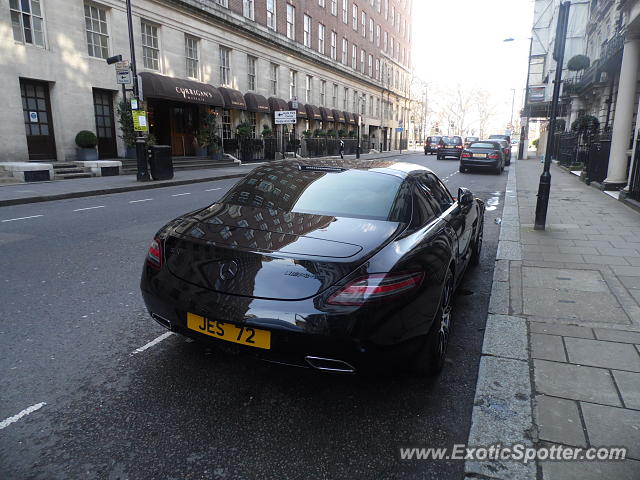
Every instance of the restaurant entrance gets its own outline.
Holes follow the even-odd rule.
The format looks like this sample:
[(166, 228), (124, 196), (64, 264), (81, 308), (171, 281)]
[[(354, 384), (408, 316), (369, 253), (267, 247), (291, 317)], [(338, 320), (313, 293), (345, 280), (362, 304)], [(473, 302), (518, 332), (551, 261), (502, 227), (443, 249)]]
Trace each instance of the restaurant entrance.
[(192, 156), (196, 154), (196, 137), (199, 125), (199, 106), (195, 104), (182, 103), (156, 99), (149, 99), (148, 103), (150, 127), (156, 138), (156, 143), (163, 145), (171, 145), (172, 156)]

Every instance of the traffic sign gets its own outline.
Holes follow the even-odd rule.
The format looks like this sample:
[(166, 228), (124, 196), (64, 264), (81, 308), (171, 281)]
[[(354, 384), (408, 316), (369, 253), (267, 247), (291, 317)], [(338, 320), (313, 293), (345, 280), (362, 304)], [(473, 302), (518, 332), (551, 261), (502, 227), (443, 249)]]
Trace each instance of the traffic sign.
[(288, 111), (275, 111), (274, 113), (275, 125), (296, 124), (297, 122), (297, 112), (294, 110), (290, 110)]
[(298, 108), (298, 98), (297, 96), (293, 96), (291, 100), (291, 106), (292, 108), (297, 110)]
[(116, 68), (116, 80), (118, 84), (130, 84), (132, 83), (131, 72), (129, 68), (125, 69), (120, 69)]

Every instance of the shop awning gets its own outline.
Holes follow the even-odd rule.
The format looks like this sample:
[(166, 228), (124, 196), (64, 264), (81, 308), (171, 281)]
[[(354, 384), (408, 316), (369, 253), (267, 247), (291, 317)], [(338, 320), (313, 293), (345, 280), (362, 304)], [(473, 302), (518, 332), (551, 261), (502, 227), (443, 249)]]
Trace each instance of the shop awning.
[(334, 116), (331, 110), (325, 107), (320, 107), (319, 110), (323, 121), (331, 122), (335, 122)]
[(345, 111), (344, 113), (343, 111), (345, 118), (345, 123), (351, 124), (355, 124), (357, 123), (355, 119), (353, 114), (350, 113)]
[[(305, 104), (298, 102), (297, 114), (297, 118), (305, 118), (305, 120), (308, 116), (306, 111)], [(292, 102), (288, 103), (289, 110), (297, 110), (293, 108), (292, 109)]]
[(288, 104), (285, 100), (275, 97), (270, 97), (268, 100), (269, 107), (272, 112), (279, 111), (285, 111), (289, 109)]
[(240, 91), (228, 88), (223, 87), (219, 87), (219, 90), (223, 97), (225, 102), (225, 109), (247, 110), (247, 106), (243, 95)]
[(345, 117), (344, 112), (334, 109), (332, 112), (334, 119), (335, 122), (344, 123), (345, 123)]
[(211, 85), (195, 81), (171, 77), (149, 72), (138, 73), (142, 80), (142, 88), (144, 97), (165, 99), (180, 102), (194, 103), (208, 105), (216, 107), (225, 107), (225, 102), (220, 91)]
[(264, 96), (258, 94), (250, 93), (245, 93), (244, 97), (247, 109), (247, 111), (251, 112), (260, 113), (269, 113), (270, 111), (269, 104), (267, 100)]
[(308, 120), (318, 120), (318, 121), (322, 120), (322, 115), (321, 117), (320, 109), (316, 106), (311, 104), (306, 104), (305, 106)]

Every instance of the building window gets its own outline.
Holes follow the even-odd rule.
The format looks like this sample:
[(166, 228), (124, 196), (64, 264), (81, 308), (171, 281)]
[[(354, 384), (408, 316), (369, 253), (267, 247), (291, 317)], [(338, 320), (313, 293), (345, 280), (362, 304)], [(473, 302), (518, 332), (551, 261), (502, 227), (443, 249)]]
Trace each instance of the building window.
[(371, 96), (369, 98), (368, 110), (367, 114), (370, 116), (373, 116), (374, 112), (374, 98), (375, 97)]
[(320, 106), (325, 106), (326, 98), (326, 82), (325, 80), (321, 80), (320, 84), (319, 101)]
[(378, 59), (376, 59), (375, 64), (375, 77), (379, 82), (380, 78), (380, 60)]
[(365, 72), (365, 58), (366, 54), (364, 50), (365, 49), (361, 49), (360, 56), (360, 71), (363, 75)]
[(358, 105), (358, 93), (355, 89), (353, 93), (353, 98), (352, 111), (353, 113), (357, 113), (359, 112)]
[(373, 77), (373, 56), (370, 54), (369, 53), (368, 60), (368, 75), (372, 77)]
[(289, 98), (292, 99), (297, 96), (297, 72), (294, 70), (290, 70), (289, 75)]
[(325, 27), (323, 24), (319, 24), (318, 27), (318, 52), (324, 55), (325, 51)]
[(361, 13), (361, 32), (362, 36), (366, 38), (366, 34), (367, 22), (366, 14), (363, 10)]
[(199, 77), (198, 43), (198, 39), (189, 35), (185, 35), (185, 49), (186, 67), (186, 71), (187, 77), (198, 79)]
[(220, 85), (230, 85), (230, 59), (231, 51), (228, 47), (219, 46), (220, 68)]
[(331, 36), (331, 58), (334, 60), (338, 59), (337, 58), (337, 33), (332, 31)]
[(380, 43), (381, 29), (380, 25), (377, 25), (376, 27), (375, 42), (377, 47), (380, 47)]
[[(22, 43), (44, 47), (43, 19), (39, 0), (10, 0), (10, 13), (14, 40)], [(102, 18), (104, 29), (104, 48), (105, 56), (92, 55), (91, 45), (89, 38), (89, 33), (92, 28), (91, 22), (87, 21), (87, 32), (89, 48), (89, 55), (101, 58), (106, 58), (107, 54), (107, 44), (106, 15), (105, 11), (96, 7), (90, 7), (85, 4), (85, 18), (87, 18), (87, 9), (91, 8), (102, 11)], [(96, 26), (99, 32), (101, 27), (99, 15), (98, 16)], [(99, 46), (98, 53), (103, 52)]]
[(312, 23), (312, 18), (305, 14), (303, 17), (303, 42), (305, 46), (311, 48)]
[(352, 60), (351, 64), (352, 68), (357, 69), (357, 45), (352, 45)]
[(254, 0), (243, 0), (243, 16), (252, 20), (254, 20), (255, 9), (254, 6)]
[(347, 65), (348, 63), (348, 41), (345, 37), (342, 40), (342, 45), (341, 58), (342, 64)]
[(325, 6), (325, 0), (318, 0), (318, 3), (320, 7), (324, 8)]
[(391, 37), (390, 52), (391, 57), (394, 58), (395, 58), (395, 42), (393, 37)]
[(385, 20), (388, 20), (389, 12), (389, 0), (384, 0), (384, 12)]
[(373, 18), (370, 18), (369, 21), (369, 38), (371, 42), (374, 42), (374, 22)]
[(226, 8), (228, 8), (228, 0), (215, 0), (216, 3)]
[(158, 27), (149, 23), (142, 21), (141, 25), (142, 33), (143, 61), (144, 67), (151, 70), (159, 71), (159, 50), (158, 31)]
[[(108, 32), (106, 16), (106, 10), (92, 5), (84, 4), (87, 41), (88, 52), (89, 56), (106, 59), (109, 56), (108, 51)], [(23, 18), (26, 23), (27, 19), (23, 13)], [(27, 36), (25, 29), (25, 39)], [(13, 18), (13, 10), (12, 12), (12, 20)], [(15, 28), (14, 30), (14, 38), (15, 36)]]
[(249, 55), (247, 57), (247, 89), (251, 91), (256, 90), (256, 64), (257, 58)]
[(338, 84), (333, 84), (332, 99), (332, 106), (333, 108), (337, 108), (338, 106), (338, 94), (339, 88)]
[(352, 9), (352, 26), (353, 30), (357, 31), (358, 29), (358, 8), (356, 4), (353, 4)]
[(267, 26), (269, 28), (275, 30), (277, 29), (276, 18), (276, 6), (275, 4), (276, 0), (267, 0), (266, 4)]
[(221, 117), (222, 131), (222, 139), (231, 139), (231, 119), (230, 110), (223, 108)]
[(337, 0), (331, 0), (331, 10), (330, 10), (332, 15), (337, 16)]
[(361, 98), (359, 100), (360, 111), (360, 115), (366, 115), (366, 112), (367, 98), (365, 94), (363, 94)]
[(378, 13), (381, 13), (381, 0), (376, 0), (376, 9)]
[(386, 52), (388, 52), (388, 32), (385, 31), (384, 33), (383, 50)]
[(348, 24), (348, 0), (342, 0), (342, 16), (343, 22), (344, 24)]
[(256, 134), (257, 116), (255, 112), (247, 112), (246, 115), (247, 121), (249, 124), (251, 128), (251, 136), (252, 138), (256, 138)]
[(346, 111), (348, 110), (348, 106), (349, 90), (346, 86), (344, 89), (343, 104), (343, 110)]
[(313, 100), (313, 94), (312, 89), (313, 77), (309, 75), (306, 75), (305, 82), (305, 103), (311, 103)]
[(295, 8), (293, 5), (287, 4), (287, 29), (286, 34), (289, 39), (295, 39)]
[(271, 63), (270, 66), (270, 89), (271, 95), (276, 96), (278, 93), (278, 79), (279, 67), (277, 64)]

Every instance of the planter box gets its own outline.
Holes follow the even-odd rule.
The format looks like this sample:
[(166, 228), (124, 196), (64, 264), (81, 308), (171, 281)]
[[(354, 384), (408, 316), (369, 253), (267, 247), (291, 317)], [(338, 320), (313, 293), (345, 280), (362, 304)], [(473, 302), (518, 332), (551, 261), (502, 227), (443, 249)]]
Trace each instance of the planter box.
[(98, 160), (98, 153), (96, 147), (92, 148), (77, 148), (77, 161), (94, 161)]
[(223, 155), (224, 155), (222, 150), (219, 150), (215, 152), (212, 152), (209, 154), (210, 158), (216, 161), (222, 161), (224, 157)]
[(130, 159), (136, 159), (136, 148), (134, 147), (128, 147), (127, 145), (125, 153), (125, 158)]
[(208, 148), (206, 147), (196, 147), (195, 154), (200, 157), (204, 157), (208, 156)]

